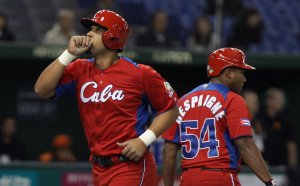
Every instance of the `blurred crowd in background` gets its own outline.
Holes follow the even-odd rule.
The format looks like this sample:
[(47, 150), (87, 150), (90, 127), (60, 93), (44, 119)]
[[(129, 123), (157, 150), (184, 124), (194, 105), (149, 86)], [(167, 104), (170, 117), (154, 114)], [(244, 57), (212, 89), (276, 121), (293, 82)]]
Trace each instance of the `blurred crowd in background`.
[[(295, 180), (295, 176), (297, 167), (297, 158), (298, 154), (297, 145), (297, 134), (295, 124), (292, 119), (288, 112), (289, 110), (287, 106), (287, 100), (284, 90), (275, 87), (271, 87), (266, 90), (263, 96), (260, 96), (253, 90), (244, 90), (242, 95), (246, 102), (250, 111), (252, 119), (252, 125), (254, 130), (255, 136), (254, 135), (255, 142), (262, 154), (264, 159), (269, 166), (277, 167), (281, 169), (286, 170), (287, 174), (290, 178), (290, 181)], [(288, 185), (296, 185), (296, 181), (295, 183), (291, 183)], [(258, 98), (260, 97), (264, 100), (263, 101)]]
[[(192, 0), (185, 1), (177, 0), (167, 1), (153, 0), (149, 1), (145, 0), (66, 0), (9, 0), (11, 1), (0, 0), (0, 39), (4, 41), (33, 42), (47, 44), (65, 45), (72, 34), (84, 34), (86, 30), (83, 30), (79, 22), (80, 18), (85, 17), (91, 17), (98, 9), (109, 9), (117, 12), (127, 19), (131, 29), (131, 35), (127, 47), (153, 46), (158, 47), (186, 48), (198, 51), (211, 51), (213, 47), (234, 46), (251, 52), (266, 53), (296, 53), (300, 51), (300, 15), (297, 11), (300, 6), (300, 2), (296, 0), (281, 1), (273, 0), (268, 1), (246, 0), (223, 0), (223, 5), (218, 4), (219, 0), (202, 0), (204, 1)], [(219, 6), (222, 13), (221, 19), (217, 16)], [(282, 43), (278, 46), (276, 43)]]
[[(268, 1), (248, 0), (224, 0), (222, 9), (221, 38), (217, 34), (216, 10), (218, 0), (175, 0), (171, 1), (151, 0), (76, 0), (0, 0), (0, 42), (26, 42), (49, 45), (66, 45), (72, 35), (85, 33), (78, 20), (83, 17), (91, 17), (99, 9), (109, 9), (115, 11), (127, 19), (131, 29), (130, 37), (127, 48), (149, 47), (178, 48), (187, 49), (199, 52), (211, 52), (214, 48), (228, 46), (236, 47), (252, 53), (287, 53), (296, 54), (300, 52), (300, 15), (297, 11), (300, 7), (300, 0), (287, 0), (290, 2), (272, 0)], [(242, 94), (248, 104), (251, 114), (256, 143), (267, 163), (272, 166), (287, 168), (287, 172), (293, 172), (297, 165), (297, 143), (294, 123), (289, 115), (286, 93), (281, 88), (266, 88), (265, 93), (259, 95), (255, 90), (245, 90)], [(0, 134), (0, 163), (5, 164), (15, 161), (36, 160), (44, 162), (60, 161), (76, 162), (76, 155), (73, 151), (72, 136), (65, 134), (57, 134), (53, 139), (47, 150), (34, 159), (29, 159), (26, 155), (26, 146), (18, 139), (17, 122), (15, 116), (7, 116), (1, 119)]]

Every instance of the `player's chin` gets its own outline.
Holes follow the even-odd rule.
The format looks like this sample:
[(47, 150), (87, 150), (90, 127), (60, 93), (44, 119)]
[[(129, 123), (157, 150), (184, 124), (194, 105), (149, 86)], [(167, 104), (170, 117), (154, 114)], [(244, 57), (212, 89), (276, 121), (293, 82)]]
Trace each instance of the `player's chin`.
[(239, 87), (239, 93), (240, 95), (243, 89), (244, 85), (243, 85)]
[(238, 94), (242, 94), (241, 93), (243, 89), (243, 86), (238, 86), (240, 87), (237, 87), (232, 91)]
[(94, 48), (90, 48), (87, 52), (87, 54), (91, 55), (92, 56), (96, 55), (95, 54), (95, 52)]

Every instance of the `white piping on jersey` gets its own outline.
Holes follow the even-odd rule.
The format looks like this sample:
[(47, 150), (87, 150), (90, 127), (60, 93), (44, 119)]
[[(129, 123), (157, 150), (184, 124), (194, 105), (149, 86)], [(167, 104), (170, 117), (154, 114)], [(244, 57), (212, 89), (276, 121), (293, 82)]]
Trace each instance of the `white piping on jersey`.
[(230, 173), (231, 180), (232, 184), (232, 186), (235, 186), (232, 174)]
[(145, 158), (143, 161), (143, 171), (141, 180), (140, 185), (141, 186), (143, 185), (143, 181), (145, 173), (146, 166), (145, 163)]

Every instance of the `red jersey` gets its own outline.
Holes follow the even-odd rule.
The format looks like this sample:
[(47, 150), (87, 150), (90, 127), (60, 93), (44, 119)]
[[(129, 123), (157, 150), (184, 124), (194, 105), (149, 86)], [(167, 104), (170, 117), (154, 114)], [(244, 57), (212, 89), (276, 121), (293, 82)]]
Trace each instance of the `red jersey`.
[(234, 142), (234, 139), (247, 136), (253, 136), (252, 132), (249, 112), (245, 102), (241, 96), (231, 91), (225, 86), (221, 84), (216, 84), (211, 83), (207, 84), (203, 84), (184, 96), (178, 101), (178, 105), (180, 114), (172, 127), (161, 136), (166, 140), (181, 144), (182, 148), (182, 168), (199, 167), (201, 166), (211, 168), (221, 168), (240, 169), (240, 158), (238, 150)]
[(154, 70), (149, 66), (138, 64), (125, 57), (119, 57), (116, 63), (104, 70), (96, 68), (93, 59), (79, 59), (68, 65), (65, 69), (64, 73), (56, 90), (56, 96), (68, 95), (75, 95), (77, 99), (80, 116), (85, 132), (90, 150), (92, 154), (100, 156), (109, 156), (121, 154), (123, 148), (117, 146), (116, 142), (123, 142), (137, 137), (145, 131), (149, 115), (148, 110), (151, 107), (153, 115), (158, 115), (171, 109), (176, 105), (177, 100), (177, 96), (170, 85)]

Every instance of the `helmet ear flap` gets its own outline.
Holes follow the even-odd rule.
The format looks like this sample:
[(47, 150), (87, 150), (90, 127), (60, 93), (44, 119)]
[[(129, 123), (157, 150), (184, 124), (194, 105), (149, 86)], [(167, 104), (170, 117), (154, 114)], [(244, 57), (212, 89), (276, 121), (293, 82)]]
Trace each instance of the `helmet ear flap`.
[(112, 37), (111, 36), (110, 41), (114, 43), (114, 42), (118, 42), (120, 38), (116, 37)]
[(109, 31), (105, 30), (107, 31), (104, 31), (102, 34), (102, 40), (104, 45), (108, 48), (110, 48), (110, 41), (109, 41), (111, 34), (110, 35)]
[(102, 40), (104, 44), (107, 48), (113, 49), (115, 48), (119, 48), (120, 43), (121, 39), (121, 38), (115, 35), (108, 30), (104, 32), (103, 32), (102, 36)]

